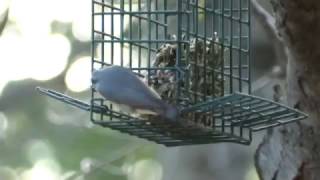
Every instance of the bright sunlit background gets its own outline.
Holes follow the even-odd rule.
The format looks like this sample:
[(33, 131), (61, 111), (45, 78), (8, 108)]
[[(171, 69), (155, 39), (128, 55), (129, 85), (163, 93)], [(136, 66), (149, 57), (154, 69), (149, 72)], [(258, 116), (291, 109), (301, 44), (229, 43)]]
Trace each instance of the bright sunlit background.
[[(69, 107), (35, 93), (34, 87), (38, 85), (52, 87), (65, 93), (89, 101), (90, 71), (91, 65), (90, 61), (91, 17), (91, 0), (0, 0), (0, 15), (3, 17), (7, 9), (9, 9), (8, 20), (0, 38), (0, 167), (0, 180), (70, 180), (101, 179), (160, 180), (162, 176), (162, 168), (159, 162), (154, 159), (154, 146), (141, 146), (145, 141), (132, 140), (118, 133), (100, 128), (93, 129), (87, 113)], [(119, 25), (115, 24), (115, 33), (119, 32)], [(106, 24), (110, 24), (111, 19), (105, 19)], [(129, 22), (125, 18), (124, 26)], [(120, 52), (120, 46), (114, 49)], [(108, 54), (108, 46), (104, 49)], [(114, 21), (119, 24), (119, 19)], [(106, 147), (106, 141), (110, 146)]]
[[(2, 0), (0, 6), (3, 13), (9, 5), (10, 6), (9, 17), (9, 22), (0, 39), (0, 46), (1, 52), (0, 57), (2, 65), (0, 69), (1, 74), (0, 93), (9, 81), (22, 80), (30, 78), (35, 80), (44, 81), (50, 80), (56, 77), (66, 70), (67, 74), (65, 82), (70, 91), (79, 92), (86, 90), (89, 86), (89, 73), (83, 73), (86, 68), (90, 66), (88, 55), (91, 48), (86, 49), (86, 53), (76, 59), (71, 53), (72, 47), (77, 48), (75, 43), (84, 43), (89, 42), (91, 34), (91, 0), (85, 0), (80, 1), (74, 0), (58, 0), (54, 1), (46, 0)], [(114, 23), (114, 28), (115, 36), (119, 37), (120, 33), (120, 16), (115, 16)], [(110, 30), (109, 25), (111, 21), (110, 17), (105, 19), (106, 31)], [(115, 55), (120, 55), (120, 44), (115, 45)], [(53, 25), (60, 24), (60, 26), (65, 26), (66, 29), (58, 31)], [(66, 69), (69, 62), (73, 62), (71, 68)], [(125, 28), (129, 21), (126, 17), (124, 23)], [(105, 49), (107, 55), (110, 48), (106, 46)], [(98, 22), (96, 26), (101, 25)], [(133, 9), (137, 8), (134, 5)], [(126, 60), (130, 59), (123, 57)]]
[[(46, 81), (56, 77), (66, 70), (67, 65), (69, 61), (74, 61), (70, 58), (72, 47), (72, 43), (70, 38), (67, 33), (63, 31), (59, 32), (55, 32), (53, 26), (54, 22), (68, 26), (68, 31), (71, 30), (73, 41), (85, 42), (90, 40), (90, 15), (91, 11), (90, 0), (79, 1), (73, 0), (64, 1), (60, 0), (55, 1), (45, 0), (2, 0), (3, 5), (1, 7), (10, 6), (9, 15), (9, 21), (6, 28), (2, 34), (0, 41), (0, 45), (1, 53), (0, 52), (1, 65), (0, 69), (1, 77), (0, 93), (8, 81), (22, 80), (30, 78), (35, 80)], [(84, 74), (82, 70), (78, 70), (74, 68), (83, 68), (83, 65), (74, 65), (72, 69), (67, 69), (70, 78), (76, 76), (80, 79), (89, 79), (88, 73)], [(75, 88), (74, 81), (67, 80), (67, 85), (72, 90), (77, 92), (86, 90), (89, 86), (88, 80), (85, 89), (83, 83)], [(3, 7), (2, 12), (6, 9)]]

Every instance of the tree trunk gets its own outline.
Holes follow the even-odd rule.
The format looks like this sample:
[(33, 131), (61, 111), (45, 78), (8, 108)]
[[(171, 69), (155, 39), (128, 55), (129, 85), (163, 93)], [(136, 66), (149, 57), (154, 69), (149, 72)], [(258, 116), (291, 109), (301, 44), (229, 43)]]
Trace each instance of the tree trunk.
[(320, 180), (320, 112), (320, 0), (271, 0), (276, 20), (276, 28), (283, 42), (287, 49), (288, 64), (287, 65), (287, 95), (288, 105), (299, 109), (309, 114), (309, 118), (300, 122), (271, 130), (267, 134), (262, 143), (257, 150), (255, 158), (256, 166), (259, 175), (262, 180)]

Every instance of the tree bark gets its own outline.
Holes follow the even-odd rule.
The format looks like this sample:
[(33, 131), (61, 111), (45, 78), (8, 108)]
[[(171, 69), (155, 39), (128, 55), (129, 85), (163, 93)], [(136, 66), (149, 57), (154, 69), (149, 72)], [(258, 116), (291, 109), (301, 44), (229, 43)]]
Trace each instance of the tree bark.
[(286, 49), (288, 61), (287, 68), (287, 97), (288, 105), (299, 109), (309, 114), (309, 118), (300, 122), (271, 130), (267, 134), (263, 141), (256, 152), (255, 160), (256, 166), (259, 176), (262, 180), (316, 180), (320, 179), (320, 133), (319, 129), (320, 125), (320, 33), (320, 1), (316, 0), (271, 0), (276, 21), (276, 27)]

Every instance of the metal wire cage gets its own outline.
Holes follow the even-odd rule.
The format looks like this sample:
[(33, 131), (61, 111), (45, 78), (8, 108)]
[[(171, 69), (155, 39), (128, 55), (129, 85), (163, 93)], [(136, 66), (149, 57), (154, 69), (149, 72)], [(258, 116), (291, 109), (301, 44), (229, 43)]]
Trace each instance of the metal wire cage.
[(306, 115), (296, 110), (274, 102), (251, 95), (250, 22), (250, 5), (249, 0), (125, 0), (92, 0), (92, 70), (112, 65), (119, 65), (129, 68), (134, 72), (159, 94), (163, 100), (180, 107), (181, 111), (178, 125), (165, 121), (158, 116), (136, 117), (122, 112), (111, 103), (106, 101), (93, 90), (90, 105), (57, 92), (41, 88), (37, 89), (42, 93), (69, 104), (90, 112), (93, 123), (169, 146), (201, 144), (224, 142), (231, 142), (243, 144), (250, 144), (253, 132), (304, 119)]
[(250, 144), (252, 137), (252, 132), (305, 118), (306, 116), (295, 110), (254, 96), (246, 95), (251, 93), (250, 64), (250, 5), (249, 0), (176, 0), (172, 1), (146, 0), (93, 0), (92, 5), (92, 69), (112, 65), (119, 65), (129, 68), (142, 78), (160, 94), (163, 99), (182, 108), (180, 124), (176, 125), (161, 121), (160, 117), (143, 119), (124, 114), (114, 109), (112, 105), (102, 99), (93, 91), (91, 105), (107, 106), (109, 111), (105, 113), (91, 111), (92, 122), (170, 146), (218, 142), (233, 142), (245, 144)]
[(191, 104), (210, 98), (232, 93), (236, 91), (250, 93), (250, 31), (249, 4), (248, 0), (176, 0), (172, 1), (146, 0), (112, 0), (102, 1), (95, 0), (93, 4), (92, 29), (92, 56), (93, 68), (98, 68), (107, 65), (118, 65), (125, 66), (139, 73), (145, 71), (149, 85), (155, 70), (168, 71), (175, 73), (176, 86), (175, 99), (177, 104), (181, 103), (183, 97), (193, 97)]

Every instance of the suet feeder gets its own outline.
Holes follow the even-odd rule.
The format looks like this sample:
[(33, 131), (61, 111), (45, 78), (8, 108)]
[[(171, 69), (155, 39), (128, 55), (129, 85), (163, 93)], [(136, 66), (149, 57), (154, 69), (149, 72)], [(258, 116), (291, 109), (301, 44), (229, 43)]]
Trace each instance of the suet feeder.
[(111, 103), (103, 99), (92, 89), (91, 103), (86, 103), (52, 90), (38, 88), (39, 92), (89, 112), (93, 123), (168, 146), (173, 146), (229, 142), (238, 143), (247, 145), (251, 143), (254, 132), (303, 119), (307, 117), (304, 113), (272, 101), (251, 95), (251, 65), (250, 0), (112, 0), (92, 0), (92, 64), (91, 71), (95, 68), (113, 65), (120, 65), (131, 69), (159, 94), (163, 100), (180, 107), (181, 114), (177, 123), (172, 123), (155, 116), (148, 116), (136, 117), (124, 113), (113, 107)]

